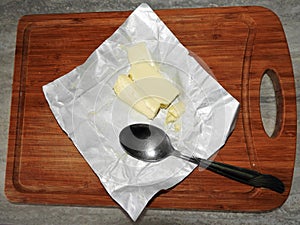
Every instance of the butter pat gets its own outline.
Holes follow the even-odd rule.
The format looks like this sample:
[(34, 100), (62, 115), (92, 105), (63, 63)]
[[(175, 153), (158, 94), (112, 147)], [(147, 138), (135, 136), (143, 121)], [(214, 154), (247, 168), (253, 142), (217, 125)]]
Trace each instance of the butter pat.
[(167, 124), (170, 123), (177, 121), (185, 111), (185, 106), (183, 102), (181, 101), (177, 103), (170, 106), (168, 110), (166, 118), (166, 122)]
[(171, 82), (164, 78), (154, 77), (150, 77), (148, 78), (140, 79), (135, 82), (138, 87), (143, 90), (146, 94), (154, 99), (158, 102), (160, 103), (161, 108), (167, 108), (179, 94), (179, 91)]
[(123, 90), (128, 86), (134, 83), (133, 82), (127, 75), (122, 75), (124, 74), (120, 75), (115, 83), (114, 87), (113, 88), (116, 94), (119, 96), (122, 91)]
[(158, 67), (157, 66), (153, 61), (144, 41), (139, 43), (131, 46), (127, 48), (128, 59), (130, 64), (131, 64), (131, 67), (129, 71), (129, 75), (132, 80), (136, 80), (151, 77), (163, 77), (160, 72)]
[(137, 111), (145, 115), (148, 119), (152, 119), (156, 116), (159, 111), (160, 107), (160, 103), (156, 101), (156, 100), (152, 98), (145, 92), (134, 82), (127, 76), (125, 75), (120, 75), (117, 80), (114, 86), (114, 91), (119, 98), (124, 102)]
[(137, 111), (145, 115), (149, 119), (153, 119), (157, 114), (161, 108), (168, 108), (169, 106), (179, 94), (179, 90), (160, 73), (159, 69), (153, 61), (145, 43), (143, 42), (128, 47), (127, 49), (128, 59), (130, 63), (130, 68), (128, 76), (126, 75), (120, 75), (117, 80), (113, 88), (116, 94), (119, 98)]

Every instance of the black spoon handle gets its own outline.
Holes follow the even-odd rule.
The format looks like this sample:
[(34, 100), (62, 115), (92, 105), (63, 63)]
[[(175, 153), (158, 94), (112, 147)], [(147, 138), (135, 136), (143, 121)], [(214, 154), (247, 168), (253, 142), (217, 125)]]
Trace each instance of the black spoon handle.
[(283, 193), (285, 189), (283, 182), (276, 177), (266, 174), (262, 174), (256, 171), (227, 164), (222, 163), (194, 157), (192, 158), (182, 155), (179, 157), (199, 165), (201, 167), (218, 174), (239, 182), (256, 187), (264, 187), (279, 193)]

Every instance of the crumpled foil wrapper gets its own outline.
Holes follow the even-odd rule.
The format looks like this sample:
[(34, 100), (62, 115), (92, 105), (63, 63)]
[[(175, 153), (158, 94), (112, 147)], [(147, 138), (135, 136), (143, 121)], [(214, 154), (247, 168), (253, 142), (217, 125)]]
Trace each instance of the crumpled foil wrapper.
[[(56, 120), (94, 171), (109, 194), (130, 216), (134, 220), (136, 220), (151, 198), (161, 190), (170, 188), (179, 183), (195, 169), (196, 165), (172, 156), (159, 162), (149, 163), (138, 160), (125, 153), (119, 142), (119, 133), (127, 125), (139, 122), (155, 125), (166, 131), (176, 149), (188, 155), (208, 158), (217, 152), (225, 143), (234, 126), (239, 104), (212, 76), (208, 74), (198, 62), (179, 41), (147, 4), (141, 4), (113, 34), (96, 49), (84, 63), (65, 75), (44, 86), (43, 91)], [(187, 109), (178, 122), (181, 127), (179, 131), (175, 129), (172, 124), (165, 125), (166, 110), (161, 110), (156, 118), (150, 121), (117, 98), (113, 90), (113, 86), (119, 74), (127, 74), (130, 68), (126, 50), (126, 47), (143, 41), (149, 50), (155, 64), (159, 66), (161, 73), (175, 85), (180, 91), (180, 95), (176, 101), (182, 100)]]

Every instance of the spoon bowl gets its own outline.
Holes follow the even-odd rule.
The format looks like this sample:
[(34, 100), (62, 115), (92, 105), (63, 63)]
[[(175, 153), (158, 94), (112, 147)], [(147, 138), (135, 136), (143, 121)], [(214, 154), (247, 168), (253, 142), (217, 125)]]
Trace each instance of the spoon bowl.
[(172, 154), (173, 149), (171, 146), (169, 138), (164, 131), (156, 127), (146, 124), (134, 124), (136, 125), (131, 125), (124, 128), (121, 132), (119, 136), (120, 142), (123, 148), (130, 155), (140, 160), (148, 162), (154, 162), (162, 160)]
[(262, 174), (256, 171), (231, 165), (191, 156), (184, 155), (173, 147), (167, 134), (161, 129), (153, 125), (140, 123), (136, 124), (133, 124), (126, 127), (119, 133), (119, 140), (122, 147), (129, 155), (137, 159), (148, 162), (158, 162), (170, 156), (177, 157), (196, 164), (201, 167), (236, 181), (256, 187), (264, 187), (279, 193), (283, 193), (285, 188), (281, 180), (271, 175), (266, 174)]

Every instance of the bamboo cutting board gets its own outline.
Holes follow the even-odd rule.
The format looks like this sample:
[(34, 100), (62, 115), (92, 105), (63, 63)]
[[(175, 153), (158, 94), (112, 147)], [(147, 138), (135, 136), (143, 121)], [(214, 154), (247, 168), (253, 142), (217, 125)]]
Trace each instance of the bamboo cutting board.
[[(235, 129), (224, 147), (220, 150), (215, 160), (257, 170), (261, 172), (277, 176), (284, 182), (286, 189), (284, 193), (280, 194), (264, 189), (253, 188), (205, 171), (196, 170), (180, 184), (169, 190), (161, 192), (149, 203), (149, 207), (158, 208), (202, 209), (215, 210), (256, 211), (270, 210), (279, 206), (286, 200), (291, 187), (296, 147), (296, 102), (293, 73), (287, 44), (281, 24), (276, 15), (262, 7), (232, 7), (230, 8), (157, 10), (158, 15), (185, 46), (205, 61), (223, 87), (242, 104)], [(90, 54), (124, 22), (131, 12), (107, 12), (103, 13), (62, 14), (52, 15), (31, 15), (22, 17), (19, 22), (17, 37), (10, 124), (5, 190), (7, 197), (11, 202), (22, 203), (57, 204), (96, 206), (117, 206), (104, 189), (99, 180), (57, 123), (50, 110), (42, 92), (42, 86), (65, 74), (85, 61)], [(268, 74), (275, 88), (277, 107), (276, 127), (271, 138), (265, 133), (260, 114), (260, 85), (263, 74)]]

